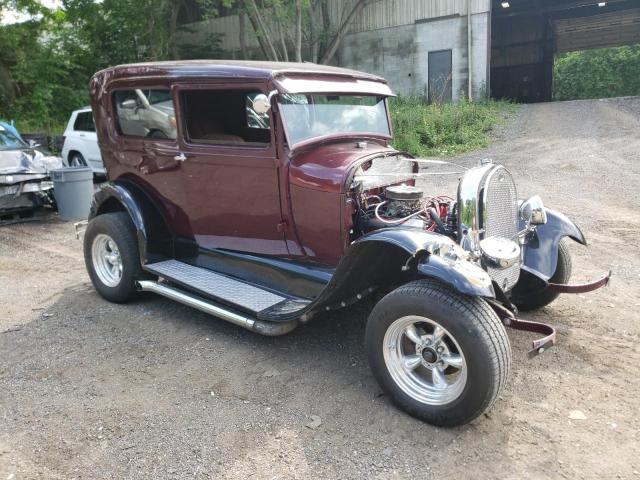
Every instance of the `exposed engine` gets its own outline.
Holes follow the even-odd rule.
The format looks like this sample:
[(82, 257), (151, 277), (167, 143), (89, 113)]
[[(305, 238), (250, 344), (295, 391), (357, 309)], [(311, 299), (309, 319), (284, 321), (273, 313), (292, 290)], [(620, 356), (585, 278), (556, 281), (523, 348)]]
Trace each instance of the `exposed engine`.
[(424, 192), (421, 188), (408, 185), (394, 185), (385, 188), (379, 195), (370, 195), (362, 194), (360, 204), (360, 228), (364, 232), (382, 228), (400, 225), (421, 228), (427, 231), (438, 232), (455, 238), (457, 229), (456, 210), (456, 202), (452, 198), (445, 196), (425, 197)]

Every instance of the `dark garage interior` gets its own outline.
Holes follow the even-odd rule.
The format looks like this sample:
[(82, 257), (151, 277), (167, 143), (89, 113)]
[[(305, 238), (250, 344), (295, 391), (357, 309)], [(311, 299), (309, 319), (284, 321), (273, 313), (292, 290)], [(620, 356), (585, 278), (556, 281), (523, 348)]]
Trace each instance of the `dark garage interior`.
[(553, 68), (555, 55), (567, 52), (640, 43), (640, 0), (617, 0), (604, 2), (567, 0), (492, 0), (490, 86), (491, 95), (495, 98), (506, 98), (521, 102), (540, 102), (552, 100), (553, 88)]

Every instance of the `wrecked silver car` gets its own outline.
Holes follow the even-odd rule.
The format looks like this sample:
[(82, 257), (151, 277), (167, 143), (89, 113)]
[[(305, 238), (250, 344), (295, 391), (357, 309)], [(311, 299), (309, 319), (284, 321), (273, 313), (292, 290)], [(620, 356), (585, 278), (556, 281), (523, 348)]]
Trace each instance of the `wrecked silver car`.
[(28, 144), (4, 126), (0, 125), (0, 220), (42, 206), (55, 206), (55, 199), (53, 193), (53, 185), (50, 179), (49, 170), (63, 167), (62, 160), (58, 157), (54, 156), (32, 144)]

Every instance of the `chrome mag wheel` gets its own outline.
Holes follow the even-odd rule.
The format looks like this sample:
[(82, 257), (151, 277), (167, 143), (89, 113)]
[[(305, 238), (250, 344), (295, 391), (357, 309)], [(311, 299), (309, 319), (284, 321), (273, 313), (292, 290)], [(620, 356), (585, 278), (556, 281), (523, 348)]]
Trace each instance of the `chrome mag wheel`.
[(95, 272), (99, 279), (105, 286), (112, 287), (116, 287), (120, 282), (122, 278), (123, 268), (123, 263), (121, 255), (116, 242), (108, 235), (101, 233), (94, 238), (91, 249), (93, 267)]
[(450, 333), (435, 321), (419, 316), (407, 316), (395, 320), (386, 331), (383, 342), (383, 351), (384, 361), (391, 377), (401, 390), (416, 401), (429, 405), (442, 405), (450, 403), (459, 397), (463, 391), (467, 380), (467, 368), (464, 355), (458, 343)]

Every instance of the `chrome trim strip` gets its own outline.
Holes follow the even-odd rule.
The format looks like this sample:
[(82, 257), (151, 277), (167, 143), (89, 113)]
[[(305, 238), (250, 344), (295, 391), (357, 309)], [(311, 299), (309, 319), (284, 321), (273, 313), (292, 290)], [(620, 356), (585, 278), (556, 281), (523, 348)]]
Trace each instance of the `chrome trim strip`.
[[(466, 251), (477, 252), (479, 248), (480, 234), (481, 228), (479, 216), (480, 208), (480, 189), (484, 184), (483, 179), (492, 169), (496, 168), (496, 164), (488, 163), (473, 168), (467, 171), (460, 181), (458, 189), (458, 235), (459, 243)], [(467, 234), (463, 234), (466, 230)]]
[(172, 287), (162, 285), (154, 281), (136, 281), (137, 288), (141, 291), (149, 291), (165, 297), (222, 319), (251, 331), (268, 336), (276, 336), (288, 333), (296, 327), (298, 322), (295, 320), (287, 322), (267, 322), (258, 320), (233, 312), (222, 307), (195, 297)]

